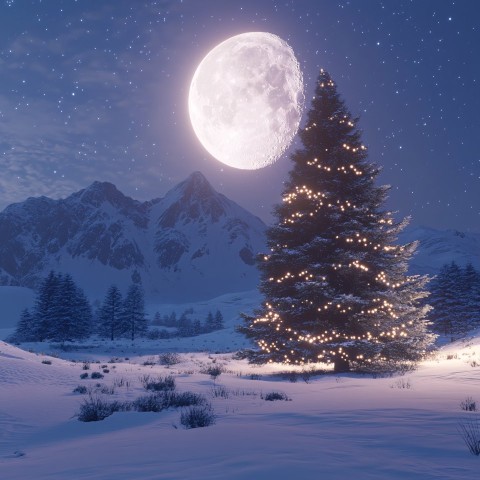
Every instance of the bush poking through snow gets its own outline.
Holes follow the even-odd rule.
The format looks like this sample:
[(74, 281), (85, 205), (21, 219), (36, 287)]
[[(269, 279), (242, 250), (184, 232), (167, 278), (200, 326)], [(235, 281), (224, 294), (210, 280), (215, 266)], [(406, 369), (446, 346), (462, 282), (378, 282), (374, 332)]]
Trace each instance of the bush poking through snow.
[(143, 396), (136, 399), (132, 404), (134, 410), (140, 412), (159, 412), (165, 409), (163, 396), (158, 394), (151, 394)]
[(171, 352), (166, 352), (158, 355), (158, 360), (160, 365), (168, 366), (172, 366), (176, 364), (180, 363), (180, 357), (177, 353)]
[(52, 363), (52, 361), (50, 360), (42, 360), (41, 364), (42, 362), (42, 364), (51, 365)]
[(275, 401), (279, 400), (288, 401), (289, 399), (285, 393), (281, 392), (277, 392), (273, 391), (266, 394), (264, 398), (267, 401)]
[(122, 377), (123, 378), (115, 378), (113, 382), (113, 386), (116, 387), (120, 388), (124, 387), (128, 390), (130, 386), (130, 381)]
[(140, 379), (140, 381), (145, 390), (150, 391), (154, 391), (158, 392), (163, 391), (175, 390), (176, 386), (174, 377), (170, 375), (164, 377), (160, 376), (155, 379), (149, 376), (151, 375), (143, 375)]
[(174, 408), (192, 406), (198, 406), (207, 404), (206, 398), (202, 395), (192, 392), (185, 392), (180, 393), (176, 392), (165, 392), (163, 395), (165, 404), (165, 408)]
[(104, 375), (99, 372), (92, 372), (91, 377), (93, 379), (100, 379), (104, 377)]
[(471, 421), (459, 423), (459, 430), (460, 434), (471, 454), (476, 456), (480, 456), (480, 423), (479, 418)]
[(214, 386), (212, 389), (212, 396), (215, 398), (221, 398), (228, 399), (229, 397), (229, 390), (224, 386), (220, 385), (218, 386)]
[(214, 364), (210, 365), (204, 370), (201, 372), (210, 375), (215, 385), (215, 382), (218, 376), (220, 376), (223, 372), (224, 371), (222, 367), (218, 365), (212, 365)]
[(78, 386), (74, 388), (73, 393), (84, 394), (88, 393), (87, 392), (87, 387), (83, 385), (78, 385)]
[(201, 406), (193, 406), (189, 408), (181, 413), (180, 423), (187, 429), (200, 428), (209, 426), (214, 424), (216, 419), (215, 415), (212, 408), (210, 404), (206, 404)]
[(154, 357), (150, 357), (145, 361), (144, 360), (143, 365), (146, 366), (151, 366), (156, 365), (156, 361), (155, 361)]
[(191, 392), (178, 393), (173, 391), (164, 391), (142, 396), (135, 400), (132, 405), (134, 410), (141, 412), (158, 412), (170, 408), (175, 408), (191, 406), (206, 405), (206, 399), (201, 395)]
[(116, 412), (128, 410), (130, 409), (130, 404), (118, 402), (110, 402), (106, 401), (99, 396), (89, 394), (89, 395), (80, 406), (80, 410), (78, 414), (78, 420), (85, 422), (100, 421), (106, 418)]
[(393, 388), (402, 389), (411, 389), (412, 386), (409, 380), (409, 379), (400, 378), (393, 384), (391, 386), (392, 390)]
[(466, 411), (470, 411), (474, 412), (477, 411), (476, 405), (476, 401), (471, 397), (468, 397), (460, 403), (460, 406), (462, 410)]
[(89, 375), (88, 373), (83, 373), (80, 375), (80, 379), (87, 379)]

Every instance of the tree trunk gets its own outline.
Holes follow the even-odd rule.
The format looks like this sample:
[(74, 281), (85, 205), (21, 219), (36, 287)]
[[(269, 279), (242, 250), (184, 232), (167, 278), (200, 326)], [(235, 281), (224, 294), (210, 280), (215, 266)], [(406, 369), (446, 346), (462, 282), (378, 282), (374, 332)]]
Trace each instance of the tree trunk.
[(345, 359), (340, 356), (336, 356), (334, 362), (334, 373), (342, 373), (349, 372), (350, 368), (349, 361)]

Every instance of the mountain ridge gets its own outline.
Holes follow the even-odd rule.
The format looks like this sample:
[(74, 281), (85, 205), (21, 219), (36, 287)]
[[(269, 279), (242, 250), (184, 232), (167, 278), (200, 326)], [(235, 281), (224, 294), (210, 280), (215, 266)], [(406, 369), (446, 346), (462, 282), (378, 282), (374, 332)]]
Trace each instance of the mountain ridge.
[[(255, 254), (266, 251), (266, 225), (257, 217), (215, 190), (201, 172), (193, 172), (189, 177), (175, 186), (162, 197), (146, 201), (139, 201), (125, 195), (112, 183), (97, 181), (63, 199), (55, 200), (45, 197), (29, 197), (23, 202), (10, 205), (0, 212), (0, 285), (24, 286), (34, 288), (50, 270), (70, 273), (92, 298), (102, 298), (107, 288), (114, 282), (124, 290), (131, 281), (141, 281), (149, 297), (164, 301), (190, 301), (211, 298), (230, 292), (252, 290), (258, 285), (259, 274), (255, 266)], [(436, 274), (444, 263), (455, 261), (460, 265), (471, 263), (480, 270), (480, 234), (448, 230), (442, 231), (427, 227), (409, 227), (399, 235), (399, 244), (419, 240), (419, 249), (410, 262), (410, 274)]]
[(161, 198), (140, 202), (126, 196), (111, 183), (97, 181), (64, 199), (53, 200), (46, 197), (30, 198), (23, 202), (8, 206), (0, 215), (0, 237), (4, 240), (0, 246), (0, 284), (35, 287), (50, 269), (70, 272), (91, 295), (96, 290), (104, 290), (114, 281), (124, 287), (133, 280), (142, 282), (147, 294), (170, 300), (213, 297), (229, 291), (248, 290), (256, 286), (258, 275), (251, 259), (264, 248), (265, 223), (214, 189), (200, 172), (195, 172)]

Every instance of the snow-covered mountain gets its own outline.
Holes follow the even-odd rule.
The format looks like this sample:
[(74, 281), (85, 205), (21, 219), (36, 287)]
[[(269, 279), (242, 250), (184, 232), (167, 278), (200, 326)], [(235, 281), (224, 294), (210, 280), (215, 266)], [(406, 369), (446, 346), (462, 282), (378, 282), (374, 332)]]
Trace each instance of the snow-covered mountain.
[[(22, 203), (12, 204), (0, 213), (0, 285), (13, 285), (33, 287), (51, 270), (70, 273), (92, 298), (102, 298), (107, 288), (114, 282), (124, 290), (130, 282), (141, 280), (149, 299), (182, 302), (210, 298), (226, 293), (254, 289), (258, 282), (258, 273), (254, 263), (255, 254), (265, 251), (265, 225), (262, 221), (214, 190), (202, 174), (195, 172), (161, 198), (145, 202), (136, 201), (124, 195), (111, 183), (97, 182), (65, 199), (55, 200), (44, 197), (28, 199)], [(480, 270), (480, 234), (466, 233), (450, 230), (442, 231), (426, 228), (410, 228), (401, 234), (399, 241), (403, 243), (419, 239), (420, 246), (411, 264), (411, 273), (436, 274), (442, 265), (453, 260), (462, 265), (470, 262)]]
[(113, 283), (124, 289), (132, 281), (141, 281), (149, 298), (183, 301), (212, 297), (225, 293), (256, 288), (258, 273), (254, 265), (254, 256), (265, 248), (265, 225), (262, 221), (214, 190), (202, 174), (195, 172), (161, 198), (146, 202), (139, 202), (124, 195), (111, 183), (97, 182), (65, 199), (55, 200), (44, 197), (28, 199), (24, 202), (11, 205), (0, 213), (0, 284), (34, 287), (51, 269), (62, 272), (70, 272), (76, 281), (93, 297), (102, 298), (109, 285)]
[(410, 272), (417, 274), (436, 274), (444, 264), (454, 261), (460, 266), (464, 266), (468, 263), (472, 263), (476, 269), (480, 270), (480, 233), (465, 232), (460, 232), (456, 230), (437, 230), (425, 227), (419, 227), (415, 228), (407, 228), (400, 236), (399, 240), (402, 244), (417, 240), (419, 241), (419, 246), (416, 254), (413, 258), (410, 264)]

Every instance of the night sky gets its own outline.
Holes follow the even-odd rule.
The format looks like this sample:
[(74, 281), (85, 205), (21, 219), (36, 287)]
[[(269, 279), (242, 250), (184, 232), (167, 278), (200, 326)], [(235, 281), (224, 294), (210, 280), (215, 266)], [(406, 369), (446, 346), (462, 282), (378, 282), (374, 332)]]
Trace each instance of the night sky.
[(207, 153), (193, 133), (187, 110), (189, 84), (198, 64), (214, 46), (231, 36), (250, 31), (272, 32), (288, 42), (299, 60), (304, 76), (307, 111), (320, 67), (329, 71), (353, 116), (360, 115), (360, 126), (371, 160), (383, 166), (380, 183), (392, 185), (388, 208), (398, 212), (397, 219), (411, 214), (412, 224), (480, 232), (480, 153), (479, 144), (480, 87), (480, 3), (476, 0), (350, 1), (310, 0), (187, 0), (147, 2), (128, 0), (0, 0), (0, 209), (31, 196), (65, 197), (97, 180), (113, 182), (124, 193), (142, 201), (160, 196), (194, 171), (202, 171), (214, 188), (270, 223), (273, 204), (278, 203), (290, 166), (289, 151), (272, 166), (256, 171), (238, 170), (221, 164)]

